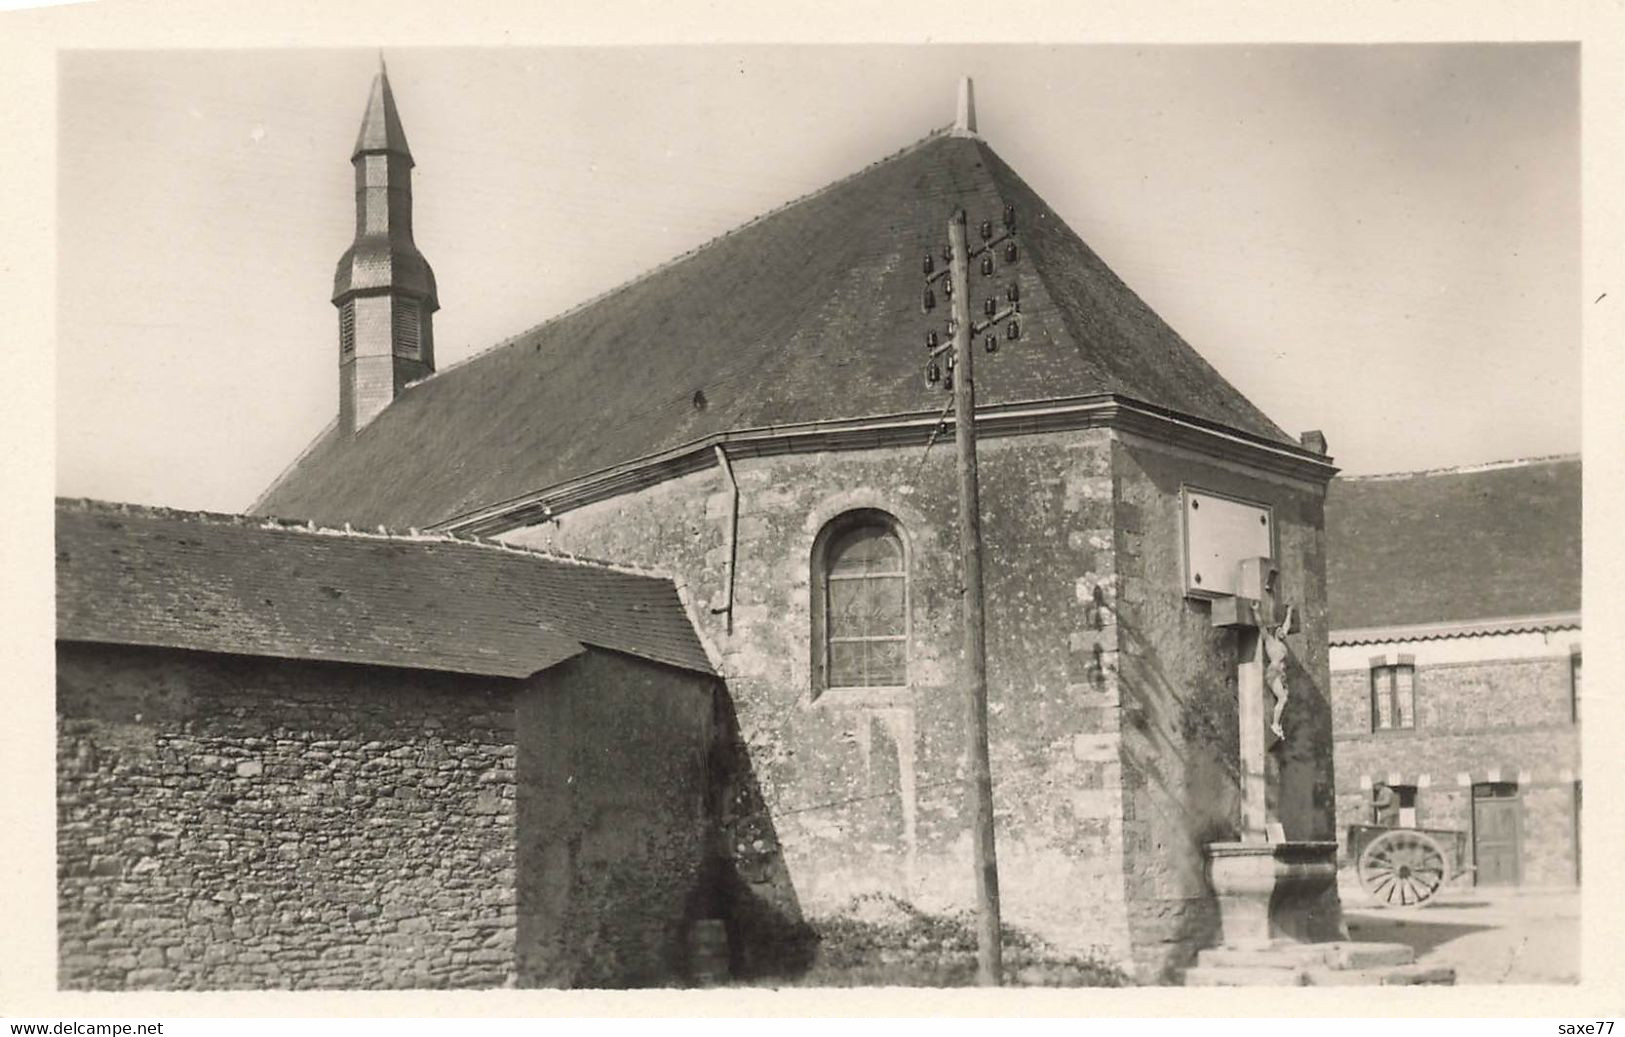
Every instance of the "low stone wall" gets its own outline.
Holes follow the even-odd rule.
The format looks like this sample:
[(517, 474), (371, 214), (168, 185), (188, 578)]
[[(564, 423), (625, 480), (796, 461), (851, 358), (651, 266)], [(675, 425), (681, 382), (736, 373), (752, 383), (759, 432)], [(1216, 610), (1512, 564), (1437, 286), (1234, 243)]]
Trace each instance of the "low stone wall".
[(59, 985), (70, 989), (369, 988), (490, 987), (513, 983), (515, 933), (513, 688), (510, 682), (378, 668), (230, 657), (159, 649), (63, 644), (58, 651), (58, 797)]

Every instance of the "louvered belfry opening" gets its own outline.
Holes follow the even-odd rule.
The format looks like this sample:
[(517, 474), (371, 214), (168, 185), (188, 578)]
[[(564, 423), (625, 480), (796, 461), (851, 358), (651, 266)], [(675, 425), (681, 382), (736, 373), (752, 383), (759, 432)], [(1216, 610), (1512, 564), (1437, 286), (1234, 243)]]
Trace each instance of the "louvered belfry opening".
[(417, 303), (410, 299), (398, 299), (395, 304), (393, 314), (393, 351), (396, 356), (407, 357), (415, 359), (420, 358), (422, 349), (420, 313)]
[(355, 313), (353, 300), (344, 303), (339, 309), (339, 321), (341, 357), (346, 358), (353, 357), (355, 350)]

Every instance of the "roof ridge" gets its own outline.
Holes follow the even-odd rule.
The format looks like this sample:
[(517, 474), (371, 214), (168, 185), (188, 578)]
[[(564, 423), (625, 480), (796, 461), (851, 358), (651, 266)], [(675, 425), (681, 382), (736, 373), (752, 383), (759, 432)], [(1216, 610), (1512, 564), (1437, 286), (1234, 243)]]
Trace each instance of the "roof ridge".
[(1493, 461), (1418, 470), (1343, 476), (1339, 476), (1336, 481), (1347, 482), (1376, 481), (1394, 481), (1416, 477), (1451, 474), (1467, 474), (1571, 461), (1581, 461), (1581, 453), (1573, 452)]
[(527, 555), (546, 560), (676, 582), (671, 573), (657, 568), (600, 559), (467, 534), (423, 531), (413, 526), (404, 532), (380, 525), (374, 530), (357, 529), (347, 522), (342, 527), (318, 525), (314, 522), (270, 516), (178, 509), (165, 506), (82, 498), (57, 497), (57, 510), (136, 515), (196, 522), (207, 525), (274, 530), (315, 535), (411, 543), (459, 543), (487, 549)]
[(951, 137), (953, 125), (946, 125), (934, 129), (919, 139), (848, 174), (763, 212), (614, 286), (575, 304), (544, 320), (408, 384), (405, 389), (433, 380), (498, 350), (515, 344), (606, 299), (625, 291), (774, 216), (819, 197), (882, 166), (902, 158), (937, 140)]

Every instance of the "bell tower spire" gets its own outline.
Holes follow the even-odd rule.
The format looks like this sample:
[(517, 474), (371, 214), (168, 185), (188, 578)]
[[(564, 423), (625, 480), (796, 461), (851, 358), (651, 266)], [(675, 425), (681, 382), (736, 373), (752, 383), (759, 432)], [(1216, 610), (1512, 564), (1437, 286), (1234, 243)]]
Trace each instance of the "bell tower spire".
[(355, 433), (372, 421), (407, 384), (434, 372), (432, 314), (439, 308), (434, 275), (413, 241), (411, 171), (414, 164), (398, 114), (382, 54), (351, 158), (355, 173), (356, 222), (355, 239), (337, 263), (332, 300), (339, 312), (340, 428), (347, 433)]

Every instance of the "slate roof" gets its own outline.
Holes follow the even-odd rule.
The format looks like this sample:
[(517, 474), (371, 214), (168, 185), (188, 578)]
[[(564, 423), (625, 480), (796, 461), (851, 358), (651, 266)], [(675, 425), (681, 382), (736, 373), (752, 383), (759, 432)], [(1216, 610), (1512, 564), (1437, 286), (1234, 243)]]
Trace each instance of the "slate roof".
[[(979, 403), (999, 404), (1116, 393), (1281, 443), (1296, 444), (1179, 338), (982, 140), (939, 134), (744, 226), (610, 293), (406, 389), (379, 417), (354, 436), (330, 428), (254, 506), (259, 513), (324, 522), (424, 526), (727, 431), (940, 410), (942, 394), (922, 384), (921, 256), (945, 243), (947, 218), (961, 205), (973, 220), (999, 220), (1005, 204), (1015, 205), (1020, 219), (1022, 340), (977, 369)], [(973, 305), (1008, 282), (1002, 267), (991, 281), (973, 272)]]
[(1578, 457), (1559, 457), (1458, 469), (1332, 480), (1326, 503), (1328, 605), (1332, 631), (1374, 627), (1451, 624), (1578, 612), (1581, 605), (1581, 464)]
[(490, 543), (439, 537), (361, 534), (236, 517), (83, 501), (57, 501), (57, 637), (62, 640), (172, 647), (224, 653), (372, 664), (520, 678), (554, 665), (591, 645), (705, 673), (713, 672), (671, 580)]

